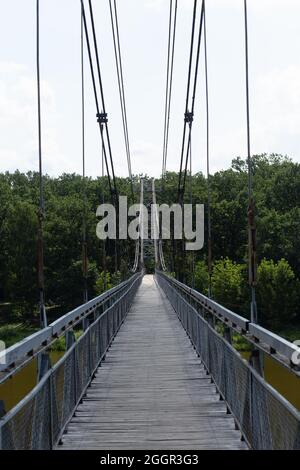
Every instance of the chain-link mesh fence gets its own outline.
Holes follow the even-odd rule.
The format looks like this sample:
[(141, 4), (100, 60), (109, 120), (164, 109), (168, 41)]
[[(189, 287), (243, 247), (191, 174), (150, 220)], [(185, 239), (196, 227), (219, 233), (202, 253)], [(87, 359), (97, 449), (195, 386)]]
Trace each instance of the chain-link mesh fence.
[(267, 450), (300, 450), (300, 413), (259, 375), (240, 355), (204, 318), (203, 311), (199, 312), (190, 304), (188, 296), (184, 293), (180, 292), (170, 278), (163, 274), (157, 273), (156, 280), (169, 299), (181, 322), (206, 368), (211, 375), (221, 395), (225, 400), (249, 446), (254, 449)]
[(59, 441), (66, 426), (73, 415), (88, 386), (92, 379), (95, 372), (127, 314), (143, 275), (139, 273), (128, 280), (124, 286), (105, 300), (100, 312), (98, 306), (93, 313), (94, 320), (79, 338), (64, 355), (46, 374), (32, 391), (15, 407), (0, 420), (0, 448), (4, 450), (45, 450), (52, 449)]

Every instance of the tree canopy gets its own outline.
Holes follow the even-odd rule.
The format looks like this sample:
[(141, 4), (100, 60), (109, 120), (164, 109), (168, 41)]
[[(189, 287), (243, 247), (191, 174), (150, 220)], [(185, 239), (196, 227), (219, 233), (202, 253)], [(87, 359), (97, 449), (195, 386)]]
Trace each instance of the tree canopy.
[[(253, 157), (254, 191), (257, 226), (258, 283), (258, 309), (261, 322), (271, 328), (277, 329), (288, 323), (300, 323), (299, 292), (300, 264), (300, 166), (287, 157), (276, 155), (259, 155)], [(11, 305), (10, 313), (30, 322), (37, 318), (38, 294), (37, 290), (36, 253), (38, 191), (38, 173), (0, 173), (0, 302)], [(58, 316), (82, 302), (83, 288), (81, 262), (82, 221), (84, 212), (83, 183), (81, 176), (74, 174), (64, 174), (56, 178), (44, 176), (46, 206), (45, 231), (45, 270), (47, 306), (50, 315)], [(215, 173), (210, 177), (212, 196), (211, 212), (212, 216), (213, 294), (216, 299), (239, 313), (248, 314), (249, 294), (247, 283), (247, 164), (242, 158), (236, 158), (229, 169)], [(118, 273), (114, 273), (113, 245), (106, 243), (106, 262), (104, 267), (103, 244), (96, 236), (96, 207), (104, 200), (110, 202), (107, 180), (103, 178), (87, 178), (85, 182), (87, 201), (87, 237), (89, 266), (88, 285), (90, 298), (129, 275), (134, 255), (134, 243), (120, 242), (120, 257), (122, 261)], [(169, 171), (164, 181), (156, 180), (158, 203), (174, 203), (177, 197), (178, 175)], [(207, 236), (205, 236), (205, 247), (194, 255), (196, 288), (207, 293), (208, 284), (207, 261)], [(171, 242), (164, 242), (163, 247), (168, 268), (172, 272), (176, 263), (180, 265), (186, 282), (191, 282), (191, 260), (189, 256), (181, 258), (179, 252), (175, 256)], [(192, 176), (193, 202), (204, 204), (207, 212), (207, 179), (199, 173)], [(120, 194), (130, 196), (130, 181), (126, 178), (116, 178)], [(136, 191), (136, 202), (139, 202), (139, 176), (133, 178)], [(185, 196), (188, 203), (190, 198), (188, 185)], [(4, 310), (0, 308), (0, 319), (8, 313), (1, 314)], [(105, 267), (107, 271), (105, 283)]]

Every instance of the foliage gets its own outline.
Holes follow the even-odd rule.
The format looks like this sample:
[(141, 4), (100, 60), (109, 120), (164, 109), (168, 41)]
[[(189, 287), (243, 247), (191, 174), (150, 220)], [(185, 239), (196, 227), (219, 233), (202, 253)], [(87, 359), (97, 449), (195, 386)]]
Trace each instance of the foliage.
[(27, 324), (17, 323), (18, 324), (13, 323), (6, 325), (0, 326), (0, 341), (4, 342), (7, 348), (16, 343), (22, 340), (26, 337), (34, 333), (37, 329)]
[(300, 283), (296, 278), (292, 269), (286, 260), (282, 259), (277, 262), (264, 259), (258, 267), (258, 284), (257, 289), (260, 317), (264, 325), (274, 330), (278, 329), (282, 325), (286, 325), (290, 324), (295, 320), (297, 313), (297, 308), (299, 300), (299, 291)]
[(95, 289), (96, 295), (100, 295), (101, 294), (112, 287), (111, 282), (111, 278), (110, 273), (102, 271), (99, 276), (97, 280), (95, 285)]
[(121, 283), (122, 281), (122, 276), (120, 271), (117, 271), (111, 274), (111, 281), (112, 287), (114, 287)]
[(226, 307), (234, 311), (238, 311), (242, 302), (243, 287), (243, 266), (236, 263), (227, 258), (215, 261), (212, 276), (212, 290), (214, 299)]
[(202, 260), (198, 261), (195, 265), (195, 288), (200, 292), (204, 294), (208, 294), (209, 282), (209, 276), (206, 262)]
[[(258, 312), (265, 325), (278, 329), (300, 324), (300, 310), (298, 298), (300, 271), (300, 165), (283, 156), (266, 154), (253, 156), (254, 190), (257, 226), (258, 281)], [(39, 178), (37, 173), (31, 172), (25, 174), (18, 172), (0, 174), (0, 302), (9, 306), (10, 317), (15, 323), (26, 322), (38, 327), (37, 305), (38, 301), (36, 262), (37, 242), (37, 210), (39, 194)], [(84, 285), (81, 265), (82, 241), (82, 223), (84, 211), (83, 184), (81, 176), (74, 174), (64, 174), (57, 178), (44, 177), (46, 212), (44, 227), (45, 248), (44, 252), (47, 311), (62, 315), (82, 302)], [(230, 168), (216, 173), (211, 178), (212, 251), (213, 257), (213, 297), (230, 308), (247, 316), (249, 309), (249, 290), (247, 280), (247, 161), (235, 157)], [(104, 266), (103, 243), (96, 236), (96, 208), (103, 201), (110, 202), (107, 178), (86, 178), (85, 184), (86, 190), (87, 243), (89, 264), (88, 282), (89, 298), (104, 291), (104, 270), (107, 274), (107, 288), (128, 278), (133, 263), (135, 244), (121, 240), (119, 248), (119, 271), (115, 273), (115, 244), (109, 241), (105, 243), (106, 258)], [(163, 240), (163, 250), (167, 268), (180, 280), (191, 284), (191, 256), (186, 256), (180, 249), (181, 243)], [(156, 179), (157, 202), (170, 204), (177, 201), (178, 174), (170, 171), (163, 180)], [(195, 287), (203, 292), (207, 293), (208, 279), (206, 266), (207, 238), (206, 234), (204, 249), (195, 253)], [(207, 180), (201, 172), (192, 177), (193, 203), (204, 204), (207, 211)], [(130, 196), (130, 183), (128, 178), (116, 178), (120, 194)], [(134, 186), (138, 195), (139, 179), (138, 175), (134, 179)], [(8, 307), (0, 309), (0, 315), (7, 318)], [(187, 187), (184, 202), (189, 202), (189, 188)], [(149, 260), (147, 268), (153, 271), (153, 261)], [(206, 211), (205, 230), (207, 234), (207, 215)]]

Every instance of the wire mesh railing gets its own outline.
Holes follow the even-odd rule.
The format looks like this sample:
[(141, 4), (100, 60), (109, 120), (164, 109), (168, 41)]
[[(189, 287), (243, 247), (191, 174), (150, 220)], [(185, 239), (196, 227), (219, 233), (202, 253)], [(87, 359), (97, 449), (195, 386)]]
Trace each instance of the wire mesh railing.
[(300, 450), (300, 413), (282, 396), (273, 388), (250, 366), (224, 337), (219, 334), (208, 322), (203, 315), (203, 307), (198, 311), (180, 292), (175, 280), (162, 273), (157, 272), (156, 277), (159, 285), (166, 294), (204, 365), (214, 381), (221, 396), (226, 402), (228, 407), (250, 448), (262, 450)]
[(96, 310), (93, 323), (89, 325), (83, 334), (73, 344), (64, 355), (42, 378), (33, 390), (0, 420), (0, 449), (5, 450), (45, 450), (52, 449), (58, 444), (67, 425), (84, 395), (99, 365), (106, 353), (125, 318), (141, 281), (143, 274), (138, 272), (128, 280), (121, 296), (119, 291), (112, 290), (111, 296), (108, 295), (105, 310), (101, 312)]

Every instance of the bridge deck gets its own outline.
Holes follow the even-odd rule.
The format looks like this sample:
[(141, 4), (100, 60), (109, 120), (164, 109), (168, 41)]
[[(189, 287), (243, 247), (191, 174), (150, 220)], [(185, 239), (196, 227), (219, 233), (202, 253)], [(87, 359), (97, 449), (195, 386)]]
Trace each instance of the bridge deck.
[(220, 401), (214, 385), (205, 371), (168, 300), (157, 286), (152, 276), (145, 276), (128, 316), (88, 391), (87, 395), (69, 424), (67, 432), (63, 437), (62, 449), (240, 449), (246, 448), (239, 431), (235, 430), (233, 417), (227, 413), (224, 402)]

